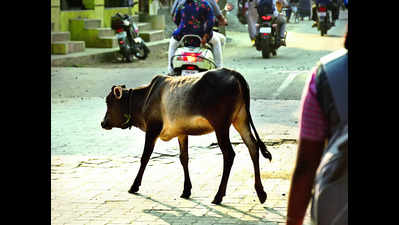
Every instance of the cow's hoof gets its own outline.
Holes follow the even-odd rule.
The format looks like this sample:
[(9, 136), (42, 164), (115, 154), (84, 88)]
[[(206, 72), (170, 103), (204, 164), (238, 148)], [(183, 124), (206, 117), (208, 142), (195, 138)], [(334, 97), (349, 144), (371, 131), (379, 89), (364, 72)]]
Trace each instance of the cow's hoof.
[(184, 191), (182, 195), (180, 197), (185, 199), (189, 199), (190, 195), (191, 195), (191, 191)]
[(139, 191), (139, 187), (132, 186), (128, 192), (132, 194), (133, 194)]
[(213, 204), (220, 205), (222, 201), (222, 197), (215, 196), (214, 200), (212, 202)]
[(267, 195), (265, 191), (261, 190), (262, 191), (257, 191), (257, 194), (259, 199), (262, 204), (264, 203), (267, 198)]

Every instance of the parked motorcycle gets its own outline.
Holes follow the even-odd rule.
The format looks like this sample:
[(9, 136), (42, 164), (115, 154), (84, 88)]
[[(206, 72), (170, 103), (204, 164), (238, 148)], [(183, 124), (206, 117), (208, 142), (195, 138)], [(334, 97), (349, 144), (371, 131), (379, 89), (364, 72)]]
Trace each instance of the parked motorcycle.
[(332, 26), (331, 19), (330, 19), (331, 17), (326, 5), (320, 4), (317, 9), (318, 23), (317, 29), (320, 31), (322, 37), (323, 36), (328, 33), (327, 32)]
[(217, 68), (214, 60), (214, 55), (211, 46), (207, 43), (205, 47), (201, 47), (201, 37), (197, 35), (184, 35), (180, 41), (173, 57), (172, 58), (172, 67), (175, 75), (189, 75)]
[[(277, 30), (277, 24), (273, 22), (273, 19), (272, 14), (267, 14), (263, 16), (260, 16), (258, 22), (257, 26), (258, 30), (258, 33), (255, 39), (255, 46), (257, 50), (262, 52), (262, 57), (265, 58), (269, 58), (271, 52), (273, 56), (277, 56), (276, 50), (282, 45), (278, 43), (277, 42), (278, 35)], [(286, 38), (287, 33), (286, 31), (284, 39)]]
[[(139, 59), (146, 59), (150, 51), (149, 49), (139, 35), (139, 32), (137, 24), (133, 22), (132, 17), (126, 14), (123, 15), (118, 12), (113, 16), (111, 18), (111, 28), (115, 31), (119, 46), (120, 50), (120, 54), (129, 62), (133, 62), (133, 56)], [(134, 2), (133, 6), (138, 3)]]

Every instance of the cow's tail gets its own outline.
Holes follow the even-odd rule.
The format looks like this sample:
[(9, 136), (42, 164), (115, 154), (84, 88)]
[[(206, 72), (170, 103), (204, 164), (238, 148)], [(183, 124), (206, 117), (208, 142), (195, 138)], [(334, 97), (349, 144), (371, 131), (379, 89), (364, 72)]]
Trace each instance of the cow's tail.
[(261, 153), (263, 156), (271, 161), (272, 160), (272, 156), (270, 152), (267, 149), (265, 145), (261, 139), (260, 138), (254, 125), (250, 112), (250, 92), (248, 84), (244, 78), (241, 74), (235, 71), (232, 71), (232, 74), (238, 79), (240, 83), (243, 88), (243, 95), (248, 118), (250, 125), (254, 132), (256, 139), (256, 143), (259, 148)]

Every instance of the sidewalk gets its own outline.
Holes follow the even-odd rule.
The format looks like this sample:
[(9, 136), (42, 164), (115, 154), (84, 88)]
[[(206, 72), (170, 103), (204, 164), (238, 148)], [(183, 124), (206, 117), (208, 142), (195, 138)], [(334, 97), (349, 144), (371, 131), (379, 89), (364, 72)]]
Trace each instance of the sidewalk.
[[(86, 48), (85, 51), (63, 55), (57, 55), (51, 54), (51, 66), (62, 66), (89, 65), (98, 63), (103, 62), (110, 62), (116, 59), (119, 51), (119, 47), (117, 48)], [(168, 47), (169, 43), (169, 39), (165, 39), (160, 41), (156, 41), (145, 43), (152, 53), (149, 54), (148, 58), (151, 60), (159, 56), (155, 53), (162, 51), (167, 52)]]
[[(131, 194), (127, 192), (135, 177), (140, 165), (140, 157), (135, 157), (57, 156), (52, 156), (51, 167), (51, 224), (200, 224), (285, 224), (290, 176), (296, 151), (296, 144), (284, 144), (276, 146), (268, 146), (269, 151), (274, 155), (272, 163), (262, 157), (260, 161), (262, 182), (268, 197), (263, 206), (258, 200), (254, 187), (253, 167), (245, 144), (234, 145), (236, 155), (228, 183), (227, 192), (220, 207), (211, 203), (217, 191), (221, 177), (223, 162), (220, 148), (206, 149), (194, 158), (190, 158), (189, 166), (191, 179), (193, 185), (191, 198), (187, 200), (179, 197), (183, 189), (183, 171), (178, 158), (172, 155), (150, 159), (138, 194)], [(305, 224), (310, 224), (308, 217)], [(191, 151), (200, 151), (196, 149)]]

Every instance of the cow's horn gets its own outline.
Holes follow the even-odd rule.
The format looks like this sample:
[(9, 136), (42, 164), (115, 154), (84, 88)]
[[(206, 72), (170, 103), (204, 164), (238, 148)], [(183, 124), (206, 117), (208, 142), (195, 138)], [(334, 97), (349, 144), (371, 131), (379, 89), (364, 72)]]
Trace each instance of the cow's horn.
[(114, 89), (114, 94), (115, 98), (119, 100), (120, 99), (122, 98), (122, 92), (123, 94), (122, 87), (118, 86), (117, 85)]

